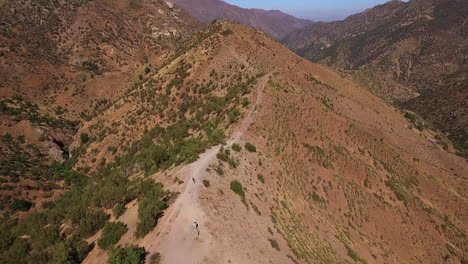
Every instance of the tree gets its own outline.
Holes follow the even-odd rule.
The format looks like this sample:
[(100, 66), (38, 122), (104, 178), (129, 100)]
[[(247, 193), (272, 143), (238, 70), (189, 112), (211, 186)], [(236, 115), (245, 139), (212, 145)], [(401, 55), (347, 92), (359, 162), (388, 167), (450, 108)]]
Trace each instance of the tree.
[(105, 224), (102, 234), (101, 238), (98, 240), (98, 244), (102, 249), (106, 249), (107, 250), (112, 248), (128, 230), (127, 226), (124, 224), (120, 222), (109, 222)]
[(111, 252), (110, 256), (109, 257), (108, 264), (140, 264), (144, 263), (146, 252), (144, 248), (133, 245), (129, 245), (129, 246), (123, 248), (119, 247)]
[(165, 200), (168, 192), (163, 189), (164, 186), (160, 183), (156, 183), (154, 187), (150, 190), (148, 192), (140, 202), (138, 210), (139, 221), (137, 225), (136, 233), (135, 234), (137, 238), (143, 237), (151, 231), (156, 225), (159, 218), (162, 214), (163, 210), (167, 208), (167, 204)]

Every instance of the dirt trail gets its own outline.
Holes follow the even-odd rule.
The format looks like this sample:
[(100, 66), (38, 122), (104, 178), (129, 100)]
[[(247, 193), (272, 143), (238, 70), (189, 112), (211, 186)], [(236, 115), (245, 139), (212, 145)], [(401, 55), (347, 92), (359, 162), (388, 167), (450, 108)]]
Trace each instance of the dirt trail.
[[(211, 252), (216, 250), (216, 245), (212, 235), (204, 227), (207, 220), (199, 201), (199, 193), (202, 186), (202, 181), (209, 165), (216, 161), (216, 155), (221, 147), (221, 145), (217, 145), (204, 152), (197, 161), (180, 169), (179, 174), (184, 175), (185, 188), (181, 193), (176, 201), (161, 220), (156, 229), (142, 241), (142, 245), (149, 251), (148, 258), (148, 262), (151, 255), (157, 252), (161, 253), (162, 259), (162, 263), (172, 264), (177, 263), (199, 263), (204, 261), (205, 257), (210, 255)], [(262, 99), (262, 94), (269, 76), (265, 76), (258, 81), (257, 97), (256, 101), (247, 114), (236, 128), (235, 131), (228, 140), (226, 145), (230, 146), (239, 140), (254, 120), (254, 114)], [(198, 236), (192, 224), (195, 220), (200, 226), (200, 236)], [(192, 178), (196, 180), (195, 184), (192, 180)]]

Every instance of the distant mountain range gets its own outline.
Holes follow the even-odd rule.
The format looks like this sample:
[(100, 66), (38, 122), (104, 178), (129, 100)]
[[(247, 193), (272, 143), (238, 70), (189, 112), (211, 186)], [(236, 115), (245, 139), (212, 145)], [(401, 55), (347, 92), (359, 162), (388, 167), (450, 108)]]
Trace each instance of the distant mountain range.
[(278, 40), (282, 39), (289, 34), (306, 26), (313, 24), (313, 22), (308, 20), (300, 19), (294, 17), (277, 10), (270, 11), (258, 9), (247, 9), (232, 5), (219, 0), (170, 0), (174, 3), (196, 18), (202, 21), (209, 22), (213, 20), (225, 20), (238, 22), (261, 30)]
[(392, 1), (372, 8), (341, 21), (329, 23), (315, 23), (305, 28), (292, 33), (282, 41), (298, 54), (310, 60), (345, 70), (357, 71), (359, 78), (364, 80), (373, 91), (391, 101), (399, 102), (404, 107), (412, 109), (442, 130), (449, 133), (460, 146), (468, 147), (468, 22), (468, 0), (413, 0), (408, 2)]

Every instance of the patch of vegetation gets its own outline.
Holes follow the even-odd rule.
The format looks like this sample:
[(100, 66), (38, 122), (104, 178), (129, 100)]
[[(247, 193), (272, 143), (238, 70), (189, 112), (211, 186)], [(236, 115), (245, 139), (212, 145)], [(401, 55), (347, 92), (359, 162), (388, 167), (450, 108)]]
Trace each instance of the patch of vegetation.
[(152, 230), (156, 226), (158, 219), (162, 216), (163, 210), (168, 208), (167, 199), (169, 192), (164, 190), (164, 186), (160, 183), (156, 183), (152, 180), (146, 180), (144, 184), (147, 186), (144, 194), (142, 198), (139, 203), (138, 214), (139, 219), (136, 230), (135, 235), (138, 238), (142, 238)]
[(94, 72), (96, 74), (100, 74), (99, 66), (95, 63), (91, 61), (86, 61), (82, 63), (82, 67), (87, 70), (90, 71)]
[(326, 200), (314, 191), (312, 193), (311, 191), (310, 197), (314, 202), (319, 203), (325, 203), (326, 201)]
[(126, 209), (125, 205), (121, 203), (118, 203), (114, 206), (113, 211), (114, 217), (117, 219), (124, 213)]
[(334, 109), (333, 103), (332, 102), (328, 97), (324, 96), (320, 98), (321, 103), (328, 108), (332, 110)]
[(98, 241), (98, 244), (100, 248), (107, 250), (111, 249), (116, 244), (117, 244), (120, 239), (128, 230), (127, 226), (121, 222), (107, 222), (104, 226), (101, 237)]
[(174, 183), (178, 183), (176, 184), (180, 185), (184, 183), (184, 181), (177, 177), (174, 178)]
[(277, 250), (278, 251), (280, 251), (280, 249), (279, 245), (276, 240), (270, 238), (268, 239), (272, 247), (273, 248)]
[(351, 247), (347, 246), (346, 245), (347, 251), (348, 256), (354, 260), (354, 261), (359, 262), (363, 264), (367, 264), (367, 261), (361, 258), (360, 257)]
[(312, 156), (313, 159), (320, 165), (325, 168), (326, 168), (330, 169), (334, 167), (332, 163), (324, 149), (323, 149), (319, 146), (313, 146), (309, 144), (305, 143), (303, 143), (303, 145), (308, 151)]
[(80, 140), (81, 144), (85, 144), (89, 142), (90, 139), (88, 134), (86, 133), (81, 133), (80, 136)]
[(108, 264), (143, 264), (146, 256), (146, 252), (144, 248), (133, 245), (130, 245), (123, 248), (119, 247), (112, 251), (109, 255)]
[(244, 199), (245, 197), (245, 193), (242, 185), (239, 181), (235, 180), (233, 181), (231, 181), (230, 186), (231, 190), (233, 191)]
[(24, 211), (29, 211), (33, 204), (27, 201), (20, 199), (14, 199), (12, 203), (11, 208), (14, 211), (21, 211), (26, 212)]
[(408, 187), (405, 187), (404, 183), (403, 183), (396, 178), (395, 177), (391, 177), (390, 179), (385, 182), (385, 183), (394, 193), (397, 199), (401, 201), (407, 206), (409, 201), (411, 197), (408, 193)]
[(203, 184), (206, 188), (210, 187), (210, 181), (206, 179), (203, 179), (202, 184), (203, 182)]
[(224, 162), (228, 162), (231, 168), (237, 168), (239, 164), (238, 160), (231, 156), (229, 155), (231, 154), (229, 149), (225, 149), (223, 146), (217, 154), (217, 158), (222, 161)]
[(13, 117), (16, 121), (27, 120), (34, 124), (47, 126), (55, 128), (75, 128), (79, 125), (79, 121), (65, 120), (67, 119), (53, 117), (53, 116), (44, 113), (40, 110), (38, 105), (30, 102), (25, 101), (20, 97), (15, 97), (13, 98), (0, 98), (0, 114), (5, 114)]
[(262, 174), (258, 174), (257, 177), (257, 178), (261, 183), (265, 183), (265, 179), (263, 175)]
[(245, 145), (245, 149), (249, 151), (250, 152), (256, 152), (256, 148), (252, 143), (248, 142), (246, 142)]
[(231, 148), (232, 148), (232, 150), (236, 152), (240, 152), (242, 149), (242, 147), (238, 144), (234, 143), (236, 144), (233, 144)]
[(418, 130), (423, 131), (425, 127), (425, 123), (424, 120), (417, 115), (416, 114), (407, 112), (408, 113), (405, 113), (404, 117), (410, 121)]

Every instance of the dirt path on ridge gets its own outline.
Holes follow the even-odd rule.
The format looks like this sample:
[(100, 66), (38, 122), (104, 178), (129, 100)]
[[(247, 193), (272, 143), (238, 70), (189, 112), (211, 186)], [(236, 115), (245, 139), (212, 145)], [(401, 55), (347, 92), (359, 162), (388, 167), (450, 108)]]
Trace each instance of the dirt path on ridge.
[[(216, 245), (212, 236), (204, 227), (207, 220), (199, 201), (199, 194), (203, 178), (209, 165), (216, 161), (216, 155), (222, 145), (217, 145), (207, 150), (201, 155), (197, 161), (180, 169), (180, 175), (184, 175), (185, 188), (180, 194), (176, 201), (168, 210), (162, 218), (155, 231), (145, 238), (142, 243), (148, 252), (148, 262), (151, 255), (157, 252), (161, 253), (162, 259), (162, 264), (171, 264), (182, 263), (187, 264), (202, 262), (206, 256), (209, 256), (211, 251), (216, 251)], [(254, 115), (259, 104), (261, 103), (263, 91), (268, 81), (268, 76), (265, 76), (259, 80), (257, 85), (261, 87), (257, 91), (256, 100), (247, 114), (238, 125), (226, 143), (226, 146), (230, 146), (239, 140), (247, 130), (254, 120)], [(192, 224), (195, 221), (199, 223), (200, 231), (199, 238)], [(192, 178), (196, 179), (196, 183), (193, 183)]]

